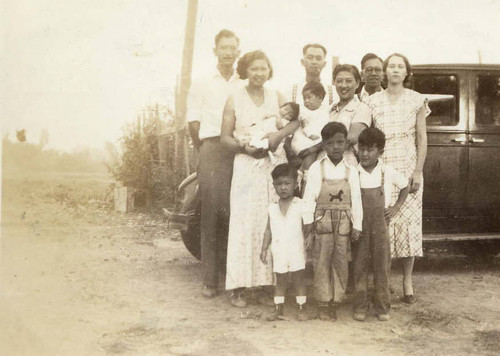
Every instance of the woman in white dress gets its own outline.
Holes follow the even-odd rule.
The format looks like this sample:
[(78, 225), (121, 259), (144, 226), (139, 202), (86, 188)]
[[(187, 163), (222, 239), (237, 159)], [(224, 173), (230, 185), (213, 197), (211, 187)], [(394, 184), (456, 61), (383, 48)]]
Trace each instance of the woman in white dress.
[[(431, 112), (423, 95), (404, 87), (411, 76), (411, 65), (405, 56), (395, 53), (385, 60), (383, 66), (384, 72), (387, 78), (387, 89), (376, 93), (369, 97), (367, 103), (372, 112), (373, 125), (383, 131), (386, 136), (386, 143), (382, 159), (384, 163), (390, 165), (407, 177), (410, 185), (410, 194), (398, 214), (390, 220), (389, 228), (392, 258), (402, 258), (404, 274), (403, 283), (404, 302), (411, 304), (415, 302), (412, 279), (412, 274), (415, 256), (422, 256), (422, 220), (423, 168), (427, 151), (426, 118)], [(392, 202), (396, 201), (398, 193), (394, 192)]]
[[(237, 307), (246, 307), (245, 288), (273, 285), (272, 264), (263, 264), (260, 260), (260, 253), (266, 225), (269, 204), (278, 199), (272, 184), (271, 170), (277, 165), (287, 161), (283, 151), (272, 163), (266, 150), (250, 146), (234, 138), (243, 136), (250, 126), (272, 115), (278, 115), (280, 106), (287, 100), (279, 92), (265, 88), (264, 84), (272, 77), (272, 66), (266, 55), (258, 50), (244, 55), (238, 62), (237, 71), (241, 79), (248, 79), (248, 85), (235, 91), (228, 97), (224, 111), (221, 133), (221, 143), (236, 153), (231, 186), (230, 204), (231, 208), (228, 241), (226, 281), (226, 289), (232, 290), (231, 303)], [(279, 131), (268, 135), (270, 151), (274, 152), (282, 140), (297, 129), (300, 123), (296, 119)]]

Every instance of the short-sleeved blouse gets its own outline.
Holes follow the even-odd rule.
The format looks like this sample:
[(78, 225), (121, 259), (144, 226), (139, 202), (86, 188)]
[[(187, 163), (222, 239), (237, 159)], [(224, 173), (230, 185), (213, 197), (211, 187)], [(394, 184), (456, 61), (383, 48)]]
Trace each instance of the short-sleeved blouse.
[[(384, 152), (382, 156), (383, 163), (391, 166), (404, 175), (407, 179), (411, 177), (416, 167), (417, 159), (417, 134), (416, 130), (417, 114), (424, 104), (426, 109), (426, 117), (430, 112), (425, 97), (419, 93), (409, 89), (405, 89), (401, 96), (393, 104), (389, 101), (386, 91), (378, 92), (370, 96), (367, 103), (372, 113), (373, 125), (385, 133), (386, 141)], [(423, 185), (417, 192), (409, 194), (407, 199), (398, 214), (390, 221), (389, 228), (391, 248), (391, 254), (393, 258), (418, 256), (423, 256), (422, 245), (422, 203)], [(391, 206), (395, 203), (399, 194), (399, 190), (393, 190), (391, 198)]]

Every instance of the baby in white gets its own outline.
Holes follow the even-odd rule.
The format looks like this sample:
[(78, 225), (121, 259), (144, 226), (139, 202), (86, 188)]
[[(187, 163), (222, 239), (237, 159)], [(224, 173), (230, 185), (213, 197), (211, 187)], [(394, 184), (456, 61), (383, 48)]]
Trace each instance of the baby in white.
[[(269, 142), (265, 135), (276, 132), (285, 127), (288, 123), (297, 119), (299, 115), (299, 105), (293, 102), (287, 102), (280, 107), (278, 116), (275, 115), (266, 117), (262, 120), (250, 126), (247, 130), (244, 135), (239, 135), (235, 132), (235, 138), (240, 141), (256, 148), (269, 149)], [(279, 154), (279, 150), (283, 150), (283, 143), (281, 143), (276, 152)], [(274, 156), (269, 150), (269, 155), (272, 161), (274, 161)]]
[[(326, 94), (325, 90), (322, 84), (318, 82), (309, 82), (304, 87), (302, 91), (304, 104), (306, 106), (300, 108), (300, 113), (299, 120), (301, 124), (301, 128), (296, 131), (292, 140), (292, 148), (297, 154), (304, 150), (321, 142), (321, 131), (325, 125), (329, 122), (329, 112), (321, 108), (321, 104)], [(300, 170), (306, 173), (310, 166), (317, 159), (317, 153), (304, 156)]]

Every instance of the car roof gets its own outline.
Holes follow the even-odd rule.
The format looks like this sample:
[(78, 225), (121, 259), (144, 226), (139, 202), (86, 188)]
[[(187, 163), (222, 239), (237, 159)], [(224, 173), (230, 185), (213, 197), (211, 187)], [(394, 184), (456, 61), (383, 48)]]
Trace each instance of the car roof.
[(412, 65), (412, 69), (421, 70), (429, 70), (433, 69), (438, 70), (496, 70), (500, 69), (500, 64), (486, 64), (452, 63), (442, 64), (420, 64)]

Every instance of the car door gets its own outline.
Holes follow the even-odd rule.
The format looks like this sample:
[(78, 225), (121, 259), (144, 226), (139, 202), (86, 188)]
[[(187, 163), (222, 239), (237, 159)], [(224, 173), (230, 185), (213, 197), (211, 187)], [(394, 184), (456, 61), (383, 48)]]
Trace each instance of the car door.
[(467, 182), (468, 163), (467, 140), (468, 95), (467, 88), (468, 78), (465, 71), (427, 68), (419, 68), (414, 74), (414, 89), (427, 97), (429, 101), (429, 106), (432, 111), (427, 119), (428, 149), (424, 170), (424, 190), (423, 201), (424, 233), (451, 232), (461, 231), (461, 217), (465, 215)]
[(469, 115), (469, 133), (468, 137), (469, 153), (468, 187), (467, 192), (467, 202), (468, 206), (477, 218), (477, 226), (478, 232), (491, 232), (500, 231), (499, 215), (500, 209), (500, 70), (489, 69), (473, 71), (469, 75), (470, 106)]

